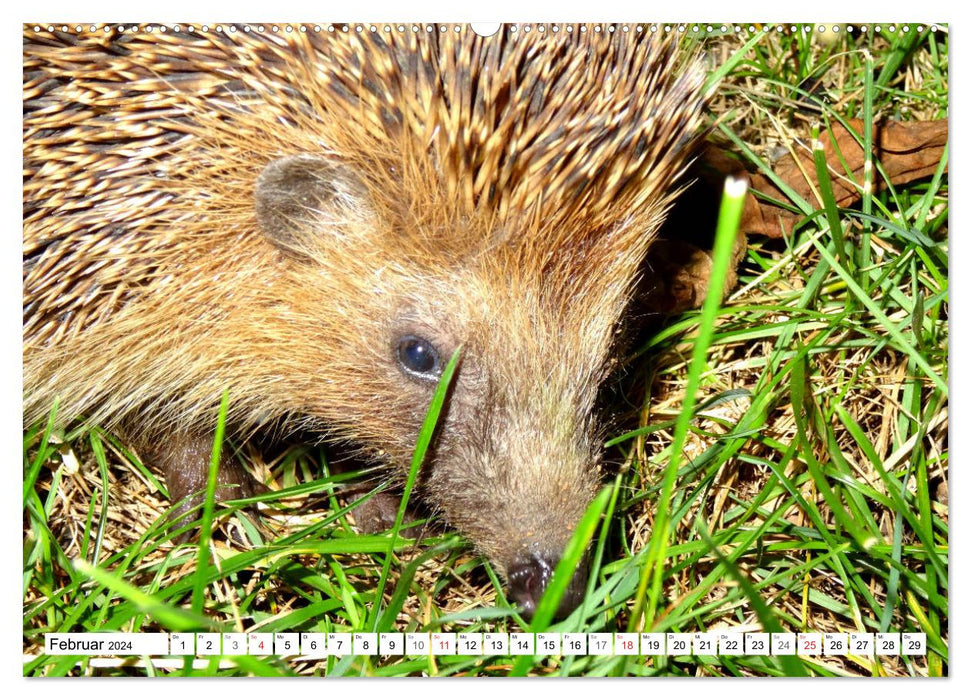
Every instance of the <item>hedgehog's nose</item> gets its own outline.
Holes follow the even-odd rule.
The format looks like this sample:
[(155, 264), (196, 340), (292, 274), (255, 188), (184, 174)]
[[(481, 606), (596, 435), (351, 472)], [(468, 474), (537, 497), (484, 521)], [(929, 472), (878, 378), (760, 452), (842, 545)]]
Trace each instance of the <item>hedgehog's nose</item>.
[[(522, 616), (531, 621), (538, 604), (553, 574), (557, 561), (536, 555), (531, 555), (518, 561), (508, 572), (509, 594), (510, 598), (522, 607)], [(568, 587), (561, 600), (555, 617), (562, 620), (579, 605), (585, 592), (587, 577), (587, 568), (585, 558), (578, 567)]]

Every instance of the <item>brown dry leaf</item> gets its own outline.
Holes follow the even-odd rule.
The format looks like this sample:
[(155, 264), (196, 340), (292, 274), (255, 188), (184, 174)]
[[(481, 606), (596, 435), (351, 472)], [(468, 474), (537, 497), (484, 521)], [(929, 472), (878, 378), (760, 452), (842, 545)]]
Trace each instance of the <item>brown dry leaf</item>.
[[(874, 154), (892, 184), (899, 185), (933, 175), (941, 160), (948, 136), (947, 120), (922, 122), (885, 122), (874, 126)], [(841, 124), (835, 124), (829, 134), (821, 135), (837, 206), (847, 207), (860, 198), (864, 175), (865, 153), (856, 137)], [(757, 198), (753, 190), (780, 201), (788, 201), (788, 197), (762, 173), (748, 173), (750, 189), (743, 214), (741, 230), (746, 233), (776, 238), (792, 228), (803, 216)], [(801, 197), (822, 207), (816, 195), (818, 184), (812, 152), (808, 140), (797, 145), (795, 155), (787, 154), (772, 167), (776, 175)], [(741, 163), (718, 146), (709, 144), (701, 158), (701, 168), (706, 178), (746, 174)], [(859, 120), (849, 120), (848, 124), (855, 134), (863, 134), (863, 123)], [(884, 177), (878, 175), (873, 178), (876, 188), (885, 186)]]
[[(647, 260), (649, 287), (641, 296), (642, 307), (655, 313), (673, 314), (700, 307), (707, 291), (711, 262), (709, 250), (724, 178), (729, 175), (748, 177), (750, 184), (726, 292), (734, 288), (736, 280), (734, 270), (744, 251), (746, 233), (778, 238), (793, 228), (804, 216), (758, 198), (753, 190), (784, 203), (789, 198), (764, 174), (747, 172), (739, 159), (714, 144), (708, 144), (693, 168), (692, 176), (698, 179), (681, 197), (658, 241), (653, 245)], [(891, 183), (897, 185), (933, 175), (941, 160), (948, 136), (947, 120), (920, 122), (884, 122), (874, 127), (874, 153)], [(865, 155), (863, 147), (845, 126), (837, 124), (822, 138), (837, 207), (848, 207), (861, 197), (860, 184), (864, 182)], [(795, 152), (787, 154), (772, 167), (776, 175), (801, 197), (822, 207), (817, 196), (818, 184), (812, 151), (807, 142), (797, 144)], [(863, 121), (850, 119), (848, 123), (854, 133), (862, 133)], [(885, 186), (884, 177), (874, 177), (875, 187)]]

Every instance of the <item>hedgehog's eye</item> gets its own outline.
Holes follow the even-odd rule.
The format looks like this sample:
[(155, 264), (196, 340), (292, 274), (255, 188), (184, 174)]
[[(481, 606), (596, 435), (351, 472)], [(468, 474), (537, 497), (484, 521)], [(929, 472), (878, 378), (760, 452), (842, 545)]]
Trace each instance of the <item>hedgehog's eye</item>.
[(397, 349), (397, 361), (404, 372), (425, 380), (436, 380), (442, 371), (439, 352), (428, 340), (412, 335), (401, 337)]

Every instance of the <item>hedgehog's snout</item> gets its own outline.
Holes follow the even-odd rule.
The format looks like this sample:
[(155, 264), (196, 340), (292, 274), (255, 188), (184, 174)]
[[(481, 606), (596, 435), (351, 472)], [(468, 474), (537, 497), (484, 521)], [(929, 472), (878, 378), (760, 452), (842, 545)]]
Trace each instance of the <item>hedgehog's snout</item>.
[[(522, 616), (531, 621), (538, 604), (551, 579), (558, 560), (538, 554), (531, 554), (518, 560), (508, 571), (509, 598), (522, 607)], [(585, 557), (578, 566), (561, 600), (556, 613), (556, 619), (562, 619), (569, 615), (581, 602), (585, 592), (587, 580), (587, 565)]]

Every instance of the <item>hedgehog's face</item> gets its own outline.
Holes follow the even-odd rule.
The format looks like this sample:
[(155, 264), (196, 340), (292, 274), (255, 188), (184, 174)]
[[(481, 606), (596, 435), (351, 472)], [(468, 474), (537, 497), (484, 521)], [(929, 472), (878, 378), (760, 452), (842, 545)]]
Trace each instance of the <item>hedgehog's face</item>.
[[(595, 492), (601, 441), (597, 435), (594, 405), (627, 287), (621, 284), (605, 285), (602, 279), (582, 272), (583, 261), (571, 256), (569, 272), (556, 272), (547, 259), (536, 265), (536, 254), (513, 244), (492, 245), (449, 265), (416, 257), (378, 266), (362, 262), (375, 247), (387, 253), (395, 248), (387, 240), (344, 241), (346, 262), (359, 272), (351, 276), (359, 294), (367, 298), (366, 311), (333, 304), (326, 309), (329, 316), (344, 314), (348, 323), (332, 325), (329, 332), (341, 334), (345, 349), (340, 356), (316, 359), (318, 381), (327, 382), (319, 414), (400, 467), (407, 467), (423, 418), (447, 360), (458, 347), (462, 347), (461, 361), (420, 479), (424, 498), (473, 541), (508, 579), (511, 597), (532, 613), (575, 527)], [(311, 206), (316, 215), (328, 206), (327, 197), (353, 187), (328, 184), (328, 165), (302, 155), (269, 165), (257, 188), (258, 211), (264, 232), (280, 247), (298, 253), (312, 247), (292, 224), (308, 217), (300, 212)], [(560, 610), (572, 610), (582, 597), (587, 577), (578, 571)], [(326, 402), (336, 398), (343, 414), (329, 416)]]
[[(529, 614), (534, 609), (574, 529), (596, 490), (600, 446), (593, 409), (611, 329), (594, 318), (584, 318), (582, 308), (553, 307), (540, 285), (499, 275), (504, 266), (485, 254), (462, 269), (433, 273), (434, 284), (421, 275), (404, 275), (390, 283), (396, 303), (388, 308), (389, 322), (382, 325), (384, 358), (372, 394), (396, 396), (396, 401), (385, 406), (384, 424), (395, 428), (377, 442), (402, 466), (408, 466), (414, 441), (445, 365), (456, 348), (461, 347), (460, 363), (438, 425), (438, 432), (420, 478), (424, 498), (475, 543), (508, 580), (510, 596)], [(569, 611), (581, 600), (587, 577), (580, 571), (568, 591), (561, 610)]]
[[(511, 598), (531, 614), (596, 488), (600, 447), (594, 405), (603, 365), (601, 353), (590, 348), (591, 337), (583, 337), (584, 321), (565, 309), (544, 308), (540, 288), (509, 285), (489, 259), (482, 264), (455, 274), (447, 306), (432, 298), (420, 306), (413, 299), (410, 313), (421, 307), (422, 329), (412, 328), (401, 338), (394, 359), (403, 378), (415, 386), (406, 390), (415, 405), (424, 409), (436, 385), (436, 369), (420, 377), (419, 384), (407, 353), (415, 349), (413, 338), (422, 337), (419, 357), (436, 354), (438, 361), (424, 361), (423, 366), (439, 368), (458, 344), (462, 347), (461, 364), (442, 418), (432, 463), (423, 478), (426, 496), (495, 563), (507, 579)], [(569, 611), (581, 600), (587, 577), (580, 571), (572, 582), (560, 610)], [(434, 334), (425, 330), (430, 324), (441, 330)]]

